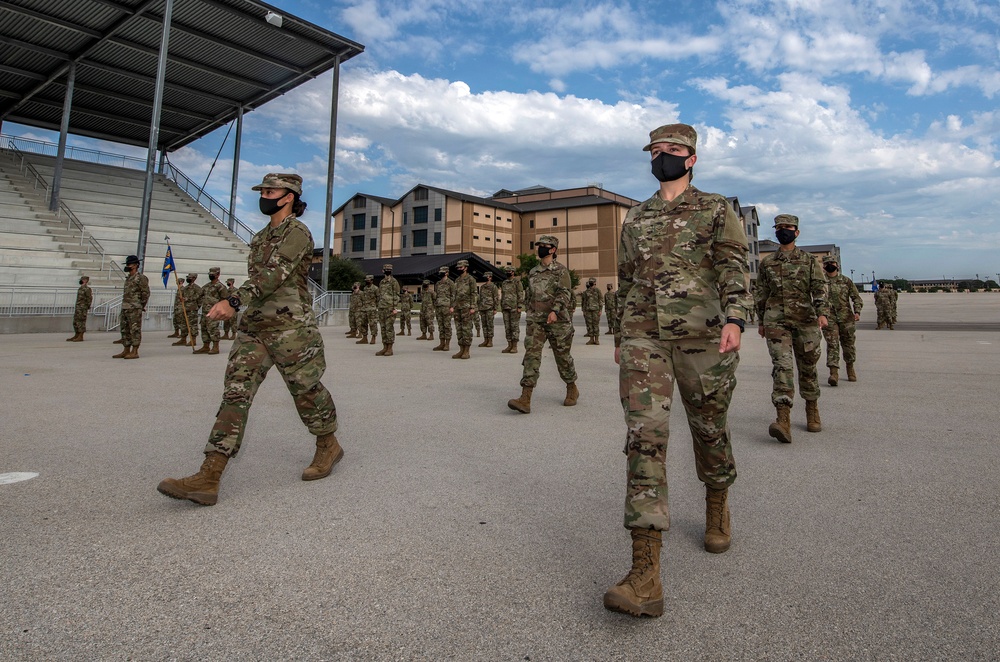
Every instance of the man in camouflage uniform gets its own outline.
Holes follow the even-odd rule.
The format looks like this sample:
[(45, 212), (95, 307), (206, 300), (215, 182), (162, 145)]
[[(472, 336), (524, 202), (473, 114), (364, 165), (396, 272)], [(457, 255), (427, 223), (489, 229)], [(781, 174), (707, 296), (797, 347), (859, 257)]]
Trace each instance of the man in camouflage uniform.
[[(237, 318), (235, 315), (234, 317), (224, 321), (223, 326), (224, 334), (221, 339), (230, 340), (235, 339), (235, 329)], [(228, 298), (235, 295), (237, 289), (235, 286), (235, 278), (230, 278), (226, 280), (226, 295), (222, 298)]]
[(307, 283), (314, 245), (309, 229), (297, 217), (305, 211), (306, 204), (301, 201), (301, 177), (293, 174), (268, 174), (255, 189), (261, 192), (260, 211), (270, 217), (270, 222), (252, 238), (248, 260), (248, 278), (234, 296), (215, 304), (206, 317), (215, 321), (233, 317), (241, 306), (247, 306), (239, 322), (239, 333), (230, 351), (222, 403), (205, 449), (205, 459), (198, 473), (182, 479), (164, 479), (156, 489), (168, 497), (188, 500), (201, 505), (212, 505), (217, 502), (220, 479), (229, 459), (239, 453), (251, 404), (260, 385), (273, 365), (277, 367), (293, 399), (301, 421), (315, 438), (316, 451), (312, 463), (303, 471), (302, 480), (314, 480), (327, 477), (344, 454), (335, 435), (338, 426), (333, 398), (320, 381), (326, 366), (323, 343), (312, 308), (312, 300)]
[(86, 329), (87, 318), (93, 301), (93, 295), (89, 285), (89, 276), (84, 276), (79, 279), (79, 286), (75, 304), (73, 323), (74, 331), (74, 335), (66, 340), (72, 342), (83, 342)]
[(501, 305), (505, 331), (505, 335), (508, 345), (501, 353), (517, 353), (517, 347), (519, 340), (519, 326), (521, 313), (524, 303), (524, 291), (523, 284), (512, 266), (508, 266), (506, 270), (507, 278), (501, 285)]
[(193, 351), (194, 354), (219, 354), (220, 323), (208, 319), (207, 314), (215, 304), (224, 299), (228, 299), (228, 288), (219, 280), (221, 272), (220, 267), (211, 267), (209, 271), (209, 283), (201, 291), (201, 310), (204, 318), (201, 326), (203, 346), (199, 349)]
[(567, 268), (556, 260), (559, 239), (551, 235), (541, 235), (535, 241), (539, 262), (529, 273), (529, 283), (525, 292), (526, 328), (522, 378), (520, 382), (522, 392), (519, 398), (508, 400), (508, 408), (529, 415), (532, 394), (539, 375), (542, 350), (547, 340), (552, 350), (559, 373), (567, 388), (563, 406), (575, 406), (580, 394), (576, 385), (577, 375), (571, 352), (574, 329), (568, 303), (572, 295), (570, 274)]
[(500, 297), (497, 286), (493, 282), (493, 274), (488, 271), (485, 275), (486, 281), (479, 289), (479, 316), (481, 320), (484, 341), (477, 346), (481, 347), (493, 347), (494, 327), (494, 318), (500, 303)]
[(439, 345), (433, 348), (433, 351), (449, 351), (452, 334), (452, 303), (454, 295), (454, 283), (449, 277), (449, 269), (446, 265), (439, 268), (441, 278), (435, 285), (435, 304), (436, 315), (439, 331)]
[(122, 304), (119, 321), (123, 350), (112, 358), (139, 359), (138, 348), (141, 343), (141, 334), (142, 316), (146, 308), (150, 295), (148, 279), (145, 275), (139, 272), (139, 260), (137, 256), (131, 255), (126, 258), (125, 269), (127, 276), (124, 284)]
[(887, 284), (888, 317), (888, 327), (890, 330), (894, 330), (894, 326), (897, 320), (897, 313), (898, 293), (893, 284)]
[(706, 519), (704, 547), (709, 553), (724, 553), (732, 543), (727, 490), (737, 477), (727, 419), (739, 357), (740, 339), (750, 301), (747, 290), (748, 246), (744, 226), (724, 196), (700, 191), (690, 183), (696, 158), (697, 133), (687, 124), (664, 125), (650, 132), (651, 171), (661, 184), (654, 195), (629, 211), (622, 225), (618, 255), (618, 298), (615, 360), (620, 365), (620, 395), (626, 423), (627, 488), (624, 523), (632, 538), (632, 568), (624, 579), (604, 593), (605, 608), (636, 616), (661, 616), (663, 603), (659, 561), (663, 532), (670, 528), (665, 464), (674, 386), (676, 382), (693, 438), (697, 475), (706, 488)]
[[(472, 319), (476, 334), (476, 337), (481, 337), (482, 330), (481, 317), (479, 313), (472, 314)], [(477, 286), (476, 296), (474, 300), (474, 307), (477, 311), (479, 307), (480, 286)]]
[[(377, 332), (377, 307), (378, 291), (372, 275), (365, 275), (365, 281), (360, 290), (360, 304), (358, 319), (360, 339), (354, 344), (375, 344), (375, 336)], [(370, 343), (368, 339), (370, 330), (371, 336)]]
[(350, 330), (346, 333), (346, 337), (355, 338), (359, 336), (359, 327), (361, 326), (363, 299), (359, 282), (354, 282), (349, 300), (349, 322)]
[(832, 386), (838, 386), (840, 353), (842, 347), (846, 364), (848, 381), (855, 382), (857, 378), (854, 366), (856, 361), (855, 338), (855, 324), (860, 318), (863, 302), (856, 286), (851, 279), (840, 273), (838, 261), (834, 256), (825, 256), (823, 260), (824, 270), (827, 275), (830, 312), (829, 324), (823, 331), (827, 346), (827, 363), (830, 373), (828, 383)]
[(400, 307), (400, 285), (392, 275), (392, 264), (383, 264), (383, 277), (379, 284), (378, 289), (377, 309), (379, 322), (381, 327), (383, 348), (376, 353), (377, 356), (393, 356), (392, 346), (395, 338), (394, 323)]
[(398, 335), (412, 335), (412, 329), (411, 320), (413, 300), (409, 290), (402, 288), (400, 295), (400, 330)]
[(434, 319), (436, 310), (435, 301), (435, 292), (430, 288), (431, 282), (426, 279), (422, 281), (421, 292), (421, 307), (419, 317), (419, 322), (421, 333), (417, 340), (433, 340), (434, 330)]
[(795, 215), (779, 214), (775, 219), (776, 236), (780, 244), (779, 249), (761, 261), (755, 294), (755, 303), (759, 319), (758, 334), (766, 339), (773, 366), (773, 387), (771, 399), (776, 409), (776, 421), (769, 426), (769, 435), (784, 443), (792, 442), (790, 412), (793, 403), (795, 367), (798, 371), (800, 394), (806, 402), (807, 431), (818, 432), (822, 429), (818, 406), (820, 391), (817, 375), (817, 366), (821, 353), (822, 330), (828, 325), (829, 310), (827, 281), (815, 257), (797, 248), (795, 242), (799, 234), (799, 220)]
[(468, 271), (468, 260), (462, 259), (456, 263), (456, 268), (460, 275), (454, 282), (454, 294), (452, 302), (452, 313), (454, 317), (459, 350), (452, 358), (457, 359), (470, 359), (469, 351), (472, 341), (473, 320), (476, 315), (477, 291), (475, 278)]
[(171, 345), (175, 346), (195, 346), (199, 331), (199, 312), (201, 305), (201, 292), (202, 288), (195, 282), (198, 276), (196, 273), (188, 273), (185, 280), (186, 284), (183, 289), (183, 297), (188, 326), (190, 333), (190, 340), (182, 332), (182, 337)]
[(175, 278), (176, 289), (174, 298), (172, 315), (173, 333), (167, 336), (169, 338), (182, 338), (187, 336), (187, 329), (184, 317), (184, 303), (182, 286), (180, 280)]
[(616, 294), (611, 283), (606, 284), (606, 292), (604, 295), (603, 303), (608, 327), (608, 331), (604, 335), (614, 335), (615, 331), (615, 324), (617, 320), (616, 307)]
[(894, 318), (893, 307), (893, 297), (892, 286), (887, 283), (882, 283), (874, 294), (877, 316), (877, 330), (885, 328), (893, 329)]
[(599, 345), (599, 323), (602, 305), (602, 296), (597, 286), (597, 282), (595, 278), (589, 278), (582, 296), (582, 305), (585, 321), (588, 339), (587, 345)]

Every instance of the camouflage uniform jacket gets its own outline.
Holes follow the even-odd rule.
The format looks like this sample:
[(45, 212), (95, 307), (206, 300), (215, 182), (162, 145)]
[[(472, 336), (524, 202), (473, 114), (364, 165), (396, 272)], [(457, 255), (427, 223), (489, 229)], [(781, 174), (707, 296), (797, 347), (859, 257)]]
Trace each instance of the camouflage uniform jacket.
[(492, 310), (495, 311), (499, 308), (500, 299), (497, 286), (493, 282), (488, 282), (481, 286), (479, 293), (479, 304), (478, 309), (484, 311)]
[(648, 338), (666, 341), (693, 338), (719, 338), (727, 318), (746, 320), (751, 301), (747, 290), (749, 277), (748, 244), (743, 224), (723, 196), (701, 191), (690, 185), (681, 195), (667, 203), (658, 192), (628, 212), (622, 226), (618, 263), (619, 283), (615, 309), (619, 324), (615, 334), (616, 347), (624, 338)]
[(617, 302), (617, 292), (613, 290), (605, 293), (604, 295), (604, 304), (605, 312), (609, 320), (615, 318), (617, 314), (616, 308)]
[(379, 287), (373, 283), (372, 284), (362, 288), (363, 302), (363, 308), (368, 311), (371, 312), (376, 310), (379, 297)]
[(400, 286), (397, 280), (390, 275), (386, 275), (380, 282), (378, 288), (378, 293), (377, 308), (381, 311), (388, 312), (400, 309)]
[(570, 299), (574, 296), (571, 290), (571, 281), (568, 269), (560, 263), (554, 260), (547, 266), (540, 263), (529, 271), (529, 280), (528, 287), (525, 293), (526, 320), (538, 323), (546, 323), (549, 312), (556, 312), (558, 321), (570, 323), (571, 319)]
[(501, 286), (501, 307), (505, 310), (512, 310), (524, 308), (524, 289), (520, 277), (515, 274), (507, 279)]
[(307, 285), (314, 244), (309, 229), (292, 214), (275, 227), (269, 223), (252, 238), (248, 260), (248, 278), (238, 289), (236, 294), (246, 308), (240, 322), (240, 332), (285, 330), (316, 326), (311, 297)]
[(122, 309), (134, 309), (145, 310), (150, 294), (148, 279), (143, 273), (138, 273), (128, 276), (125, 282), (123, 292)]
[(451, 308), (454, 295), (454, 282), (447, 276), (435, 284), (435, 300), (437, 308)]
[(75, 308), (77, 313), (85, 313), (91, 308), (93, 297), (91, 288), (87, 285), (81, 285), (78, 289)]
[(853, 322), (855, 314), (860, 314), (863, 306), (863, 302), (855, 285), (850, 278), (841, 274), (831, 277), (827, 275), (831, 320), (838, 323)]
[(183, 295), (186, 308), (188, 312), (196, 312), (200, 307), (202, 288), (196, 284), (192, 283), (183, 285)]
[(409, 313), (412, 309), (412, 296), (408, 290), (402, 290), (400, 296), (400, 305), (399, 309), (404, 313)]
[(422, 309), (432, 309), (436, 307), (436, 293), (430, 288), (421, 291), (421, 305)]
[(476, 308), (477, 298), (477, 291), (475, 278), (466, 271), (454, 281), (454, 295), (452, 303), (452, 307), (457, 310), (467, 310)]
[(201, 307), (203, 312), (208, 312), (214, 304), (223, 299), (228, 297), (228, 287), (217, 280), (201, 288)]
[(595, 287), (586, 288), (581, 296), (582, 304), (582, 309), (586, 312), (600, 312), (602, 307), (602, 297), (600, 291)]
[(354, 291), (352, 290), (349, 302), (349, 312), (358, 313), (363, 307), (363, 294), (361, 290)]
[(761, 260), (755, 295), (755, 303), (761, 323), (766, 326), (814, 324), (819, 316), (830, 316), (826, 277), (815, 257), (797, 247), (790, 251), (778, 250)]
[(182, 286), (178, 286), (178, 287), (175, 293), (174, 302), (174, 309), (177, 310), (183, 305), (182, 300)]

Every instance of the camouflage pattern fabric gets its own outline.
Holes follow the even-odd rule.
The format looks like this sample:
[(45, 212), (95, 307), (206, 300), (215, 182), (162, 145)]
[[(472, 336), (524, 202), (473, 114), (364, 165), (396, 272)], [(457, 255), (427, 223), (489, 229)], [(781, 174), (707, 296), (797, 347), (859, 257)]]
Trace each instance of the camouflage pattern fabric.
[(856, 359), (856, 333), (855, 314), (860, 315), (863, 306), (863, 302), (855, 284), (847, 277), (841, 274), (834, 276), (827, 276), (828, 282), (829, 301), (831, 313), (828, 326), (823, 331), (827, 347), (827, 357), (826, 366), (831, 367), (839, 367), (841, 347), (847, 364), (854, 364)]
[(473, 335), (472, 335), (475, 313), (469, 311), (474, 311), (477, 305), (477, 294), (475, 278), (466, 271), (455, 280), (452, 304), (456, 330), (457, 341), (460, 346), (471, 346)]
[(398, 310), (400, 306), (400, 286), (397, 280), (390, 275), (385, 275), (379, 283), (377, 306), (378, 317), (382, 332), (381, 339), (383, 344), (388, 346), (394, 343), (395, 333), (394, 327), (396, 314), (394, 311)]
[(409, 291), (405, 289), (401, 291), (400, 300), (400, 332), (412, 333), (411, 319), (413, 302), (412, 297)]
[(363, 295), (360, 288), (356, 290), (352, 289), (349, 301), (349, 317), (350, 331), (355, 332), (359, 332), (362, 327), (366, 328), (367, 321), (361, 322), (364, 318), (363, 307)]
[(378, 333), (378, 312), (377, 307), (379, 296), (379, 289), (373, 282), (367, 286), (363, 288), (363, 298), (365, 318), (368, 326), (368, 335), (375, 337)]
[(793, 406), (795, 369), (797, 366), (799, 378), (799, 392), (802, 398), (807, 401), (816, 400), (821, 396), (817, 373), (817, 365), (821, 355), (821, 332), (817, 325), (801, 325), (765, 326), (765, 338), (773, 366), (772, 370), (773, 386), (771, 399), (773, 405)]
[(669, 423), (675, 381), (686, 412), (693, 443), (698, 479), (717, 490), (731, 485), (737, 476), (727, 418), (728, 409), (736, 382), (735, 372), (739, 363), (738, 352), (719, 354), (718, 340), (711, 338), (665, 341), (642, 338), (626, 338), (621, 345), (620, 374), (620, 396), (627, 426), (625, 453), (627, 457), (627, 481), (624, 527), (668, 530), (670, 523), (665, 463), (669, 434)]
[(201, 302), (201, 287), (194, 283), (184, 285), (183, 291), (184, 303), (191, 336), (196, 338), (199, 334), (199, 314)]
[[(476, 335), (479, 336), (482, 332), (481, 313), (476, 312), (471, 315), (476, 332)], [(478, 311), (478, 307), (479, 293), (477, 289), (476, 303), (474, 309)]]
[(512, 274), (501, 286), (501, 302), (506, 340), (511, 343), (518, 343), (520, 334), (520, 311), (524, 306), (524, 289), (520, 277)]
[(150, 296), (148, 279), (144, 274), (137, 272), (126, 278), (123, 289), (122, 307), (119, 320), (121, 337), (123, 341), (123, 346), (129, 346), (138, 347), (141, 343), (141, 336), (142, 316)]
[(620, 393), (627, 429), (625, 451), (628, 461), (624, 525), (628, 528), (669, 529), (668, 493), (665, 467), (673, 389), (676, 381), (691, 430), (699, 480), (718, 489), (734, 483), (736, 472), (727, 420), (739, 358), (736, 352), (719, 354), (720, 335), (728, 317), (745, 321), (751, 303), (747, 289), (749, 276), (748, 245), (744, 227), (724, 197), (689, 187), (669, 203), (658, 193), (630, 210), (622, 226), (618, 263), (619, 287), (615, 299), (615, 344), (621, 347), (619, 370)]
[(201, 327), (201, 335), (203, 343), (215, 342), (219, 342), (220, 338), (220, 322), (207, 319), (207, 314), (215, 304), (223, 299), (228, 298), (228, 287), (218, 280), (214, 280), (201, 289), (201, 310), (203, 314), (203, 319)]
[[(525, 295), (525, 303), (527, 322), (524, 345), (525, 355), (522, 360), (523, 372), (520, 385), (533, 388), (537, 383), (540, 370), (541, 354), (546, 341), (550, 343), (561, 380), (568, 384), (578, 380), (574, 362), (571, 353), (572, 342), (575, 331), (571, 319), (569, 301), (572, 296), (570, 276), (567, 268), (554, 259), (549, 265), (538, 264), (529, 273), (529, 283)], [(557, 320), (550, 324), (546, 320), (551, 312), (556, 312)]]
[(322, 435), (337, 431), (337, 416), (332, 397), (320, 381), (326, 366), (323, 343), (312, 307), (307, 281), (314, 245), (309, 229), (292, 214), (275, 227), (268, 224), (252, 238), (248, 260), (248, 278), (236, 293), (247, 308), (239, 323), (239, 333), (230, 351), (226, 372), (223, 399), (205, 451), (220, 451), (230, 457), (238, 453), (243, 437), (250, 406), (259, 387), (271, 367), (276, 366), (292, 396), (300, 418), (311, 434)]
[(489, 281), (481, 286), (479, 292), (479, 312), (482, 326), (483, 336), (485, 340), (492, 340), (495, 334), (494, 318), (501, 300), (499, 289), (493, 282)]
[(175, 295), (173, 305), (173, 311), (172, 320), (174, 331), (183, 336), (187, 334), (186, 325), (184, 319), (184, 304), (182, 296), (182, 287), (178, 285)]
[(428, 335), (434, 333), (434, 321), (436, 309), (435, 302), (435, 292), (428, 288), (422, 290), (421, 297), (421, 308), (419, 316), (419, 323), (421, 335)]
[(596, 286), (586, 287), (581, 296), (581, 305), (583, 310), (586, 327), (586, 335), (590, 337), (600, 335), (599, 322), (601, 313), (602, 301), (602, 297), (600, 292)]
[(87, 285), (81, 285), (78, 290), (74, 311), (73, 324), (74, 332), (80, 334), (85, 333), (88, 314), (92, 304), (93, 298), (93, 294), (91, 288)]
[(450, 310), (454, 293), (454, 282), (446, 276), (435, 284), (436, 308), (436, 317), (440, 333), (439, 338), (445, 342), (449, 342), (452, 337), (451, 314)]
[(612, 290), (605, 292), (604, 299), (604, 303), (605, 313), (609, 331), (613, 334), (616, 332), (618, 322), (617, 301), (617, 291)]
[[(235, 316), (223, 322), (223, 330), (225, 335), (229, 336), (236, 326), (238, 316)], [(227, 285), (226, 290), (225, 299), (235, 295), (237, 291), (236, 285)]]

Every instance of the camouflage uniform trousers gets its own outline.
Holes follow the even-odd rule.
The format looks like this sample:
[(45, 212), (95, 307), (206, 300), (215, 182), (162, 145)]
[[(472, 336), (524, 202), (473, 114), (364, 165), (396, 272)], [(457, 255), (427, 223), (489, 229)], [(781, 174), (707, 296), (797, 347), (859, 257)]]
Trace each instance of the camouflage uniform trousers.
[(223, 324), (223, 331), (224, 335), (229, 336), (236, 325), (237, 318), (234, 315), (234, 317), (224, 321)]
[(600, 334), (599, 322), (601, 313), (599, 311), (584, 311), (584, 317), (586, 326), (587, 336), (595, 336)]
[(175, 306), (174, 308), (172, 320), (174, 330), (183, 336), (186, 334), (186, 325), (185, 325), (183, 308), (180, 306)]
[(434, 314), (435, 312), (433, 308), (422, 306), (419, 317), (419, 323), (421, 335), (426, 335), (434, 332)]
[(886, 305), (880, 306), (882, 307), (877, 306), (877, 326), (888, 326), (893, 323), (893, 317), (890, 308)]
[(207, 314), (206, 314), (201, 325), (201, 335), (203, 343), (207, 344), (210, 342), (220, 342), (220, 332), (221, 322), (208, 319)]
[(839, 367), (841, 348), (843, 348), (844, 361), (849, 365), (855, 363), (856, 358), (855, 337), (856, 324), (852, 321), (840, 323), (831, 320), (829, 324), (823, 331), (827, 346), (827, 357), (826, 366), (831, 367)]
[(494, 321), (495, 311), (491, 310), (483, 310), (479, 311), (478, 319), (480, 320), (484, 340), (492, 340), (495, 334), (495, 325)]
[(525, 355), (522, 360), (523, 374), (519, 385), (532, 388), (536, 386), (539, 374), (542, 350), (547, 339), (553, 351), (554, 358), (561, 378), (567, 384), (575, 382), (578, 378), (570, 351), (575, 330), (571, 322), (557, 322), (550, 324), (543, 322), (535, 322), (529, 319), (527, 323), (524, 343)]
[(335, 406), (331, 395), (320, 381), (326, 366), (322, 339), (316, 327), (305, 327), (296, 329), (250, 333), (240, 332), (230, 351), (225, 377), (224, 396), (204, 452), (218, 451), (230, 457), (236, 456), (242, 443), (250, 407), (257, 391), (272, 366), (276, 366), (291, 395), (300, 418), (311, 434), (318, 436), (335, 432), (338, 426)]
[(739, 363), (738, 352), (719, 354), (717, 339), (693, 339), (670, 341), (647, 339), (626, 339), (621, 343), (620, 366), (620, 395), (627, 427), (625, 453), (627, 457), (627, 483), (624, 518), (625, 528), (668, 530), (670, 523), (665, 463), (674, 385), (675, 381), (686, 412), (693, 443), (698, 478), (707, 485), (719, 489), (732, 485), (737, 475), (727, 420), (728, 409), (736, 382), (735, 372)]
[(123, 346), (139, 346), (141, 343), (141, 330), (143, 313), (142, 309), (137, 308), (135, 309), (122, 309), (120, 313), (119, 322), (121, 337), (123, 341)]
[(482, 327), (481, 316), (478, 312), (472, 315), (473, 322), (475, 327), (477, 337), (480, 336), (482, 332)]
[(86, 332), (86, 326), (88, 315), (88, 309), (80, 310), (79, 308), (74, 311), (73, 326), (74, 332), (78, 334), (82, 334)]
[(381, 340), (384, 345), (391, 345), (394, 343), (395, 333), (394, 325), (396, 316), (391, 309), (379, 309), (378, 314), (379, 321), (381, 328)]
[(378, 321), (378, 312), (376, 308), (366, 308), (364, 312), (368, 328), (368, 334), (371, 338), (377, 336), (379, 332)]
[(772, 374), (773, 379), (772, 404), (792, 407), (794, 396), (794, 373), (797, 366), (799, 381), (799, 393), (806, 401), (819, 400), (820, 390), (817, 374), (817, 366), (822, 350), (822, 335), (818, 326), (811, 324), (803, 326), (765, 326), (765, 337), (773, 365)]
[(452, 335), (452, 315), (447, 307), (440, 307), (436, 309), (436, 315), (438, 326), (440, 331), (439, 338), (443, 341), (450, 342)]
[(470, 314), (468, 309), (463, 309), (455, 308), (454, 313), (457, 341), (460, 346), (466, 345), (471, 347), (473, 335), (473, 320), (479, 317), (474, 313)]
[(199, 309), (187, 309), (187, 319), (190, 326), (190, 334), (193, 338), (197, 338), (199, 334)]
[(517, 309), (505, 309), (502, 310), (506, 340), (510, 343), (518, 343), (519, 339), (520, 331), (519, 327), (521, 314)]
[(348, 317), (349, 315), (349, 326), (350, 332), (356, 332), (358, 329), (358, 324), (359, 316), (358, 311), (354, 310), (349, 310)]
[(399, 315), (400, 323), (400, 331), (401, 333), (405, 331), (411, 334), (412, 330), (412, 319), (412, 311), (405, 310), (401, 310)]

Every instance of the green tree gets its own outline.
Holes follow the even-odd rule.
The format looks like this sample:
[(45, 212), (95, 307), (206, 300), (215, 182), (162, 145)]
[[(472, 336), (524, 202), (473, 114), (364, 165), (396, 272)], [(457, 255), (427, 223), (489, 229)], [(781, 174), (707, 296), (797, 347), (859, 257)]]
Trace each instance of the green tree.
[(350, 291), (354, 282), (364, 283), (365, 274), (356, 261), (333, 255), (330, 260), (327, 282), (327, 287), (330, 290), (341, 291)]

